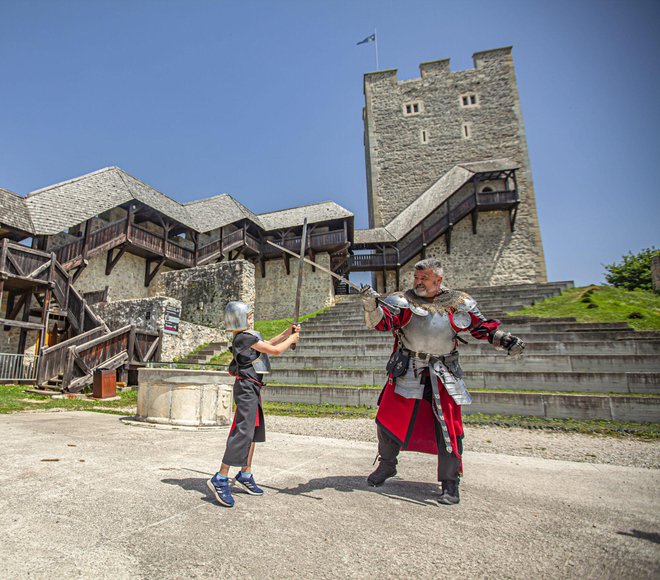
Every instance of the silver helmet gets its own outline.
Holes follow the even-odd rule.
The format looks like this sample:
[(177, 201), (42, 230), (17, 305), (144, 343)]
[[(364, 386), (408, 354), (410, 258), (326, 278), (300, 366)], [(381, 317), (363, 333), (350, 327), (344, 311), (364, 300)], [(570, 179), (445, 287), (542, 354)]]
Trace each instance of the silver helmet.
[(252, 311), (252, 307), (247, 303), (240, 301), (231, 301), (226, 305), (225, 312), (225, 326), (227, 331), (237, 330), (237, 331), (249, 329), (248, 316)]

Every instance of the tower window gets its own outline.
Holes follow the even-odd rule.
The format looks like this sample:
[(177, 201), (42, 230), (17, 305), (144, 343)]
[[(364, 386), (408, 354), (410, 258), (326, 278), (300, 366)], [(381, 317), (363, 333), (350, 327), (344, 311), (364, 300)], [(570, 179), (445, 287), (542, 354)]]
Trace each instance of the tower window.
[(416, 101), (403, 104), (403, 112), (404, 116), (409, 116), (421, 114), (423, 111), (423, 105), (421, 101)]
[(475, 107), (479, 105), (479, 100), (476, 94), (472, 93), (461, 95), (460, 100), (461, 106), (465, 108), (470, 107)]
[(427, 144), (429, 140), (429, 135), (427, 130), (426, 129), (422, 129), (420, 132), (420, 140), (422, 144)]
[(470, 139), (472, 136), (472, 123), (467, 122), (469, 123), (463, 123), (462, 126), (461, 134), (463, 139)]

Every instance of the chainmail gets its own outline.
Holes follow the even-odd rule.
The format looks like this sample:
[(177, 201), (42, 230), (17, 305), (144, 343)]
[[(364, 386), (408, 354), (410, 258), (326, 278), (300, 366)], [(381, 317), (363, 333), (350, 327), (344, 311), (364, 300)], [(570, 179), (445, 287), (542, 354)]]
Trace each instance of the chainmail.
[(448, 289), (446, 286), (441, 286), (440, 293), (431, 299), (417, 296), (412, 288), (403, 292), (395, 292), (394, 295), (402, 296), (412, 304), (425, 310), (432, 314), (438, 313), (442, 314), (457, 310), (460, 304), (465, 303), (463, 302), (471, 296), (461, 291)]

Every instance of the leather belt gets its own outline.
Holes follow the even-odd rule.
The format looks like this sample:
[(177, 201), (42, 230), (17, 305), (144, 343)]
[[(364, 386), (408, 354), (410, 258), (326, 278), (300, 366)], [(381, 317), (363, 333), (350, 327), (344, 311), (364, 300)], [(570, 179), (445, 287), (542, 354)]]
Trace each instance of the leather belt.
[(400, 349), (405, 353), (411, 357), (424, 362), (428, 363), (432, 361), (439, 361), (443, 363), (453, 362), (458, 359), (458, 352), (454, 351), (448, 354), (444, 355), (438, 355), (420, 352), (413, 351), (403, 347)]

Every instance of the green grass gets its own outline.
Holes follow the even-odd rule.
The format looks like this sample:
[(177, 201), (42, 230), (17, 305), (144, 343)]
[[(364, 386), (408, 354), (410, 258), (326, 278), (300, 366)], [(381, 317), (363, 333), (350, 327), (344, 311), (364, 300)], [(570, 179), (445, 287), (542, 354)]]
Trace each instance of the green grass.
[(660, 330), (660, 295), (650, 291), (640, 290), (630, 291), (610, 286), (590, 286), (565, 290), (562, 294), (509, 314), (533, 316), (548, 318), (559, 317), (575, 317), (578, 322), (626, 322), (636, 330)]
[[(595, 420), (555, 419), (549, 419), (533, 417), (477, 414), (465, 414), (463, 418), (464, 425), (491, 426), (510, 428), (514, 427), (521, 428), (569, 432), (587, 434), (595, 434), (622, 437), (632, 437), (650, 440), (660, 439), (660, 424)], [(344, 419), (375, 418), (376, 409), (363, 406), (353, 406), (347, 407), (328, 404), (309, 404), (264, 402), (264, 410), (266, 414), (299, 417)]]
[(0, 414), (4, 414), (25, 411), (38, 411), (58, 409), (65, 410), (81, 410), (105, 412), (127, 415), (126, 409), (137, 407), (137, 391), (131, 390), (118, 392), (119, 400), (108, 401), (74, 398), (55, 399), (42, 395), (29, 394), (25, 392), (28, 387), (11, 385), (0, 385)]
[[(288, 328), (292, 321), (289, 319), (275, 319), (273, 320), (256, 321), (254, 325), (254, 329), (259, 332), (266, 341), (276, 336)], [(231, 361), (232, 357), (231, 353), (227, 351), (211, 358), (208, 363), (223, 365), (228, 365)], [(326, 311), (329, 307), (325, 307), (314, 312), (304, 315), (300, 317), (300, 323), (308, 320)]]
[[(582, 421), (571, 419), (548, 419), (519, 416), (472, 414), (463, 416), (464, 424), (469, 425), (497, 426), (506, 428), (513, 427), (616, 436), (626, 436), (651, 440), (660, 439), (660, 425), (654, 424), (594, 420)], [(137, 390), (119, 392), (120, 399), (116, 401), (100, 401), (76, 398), (68, 399), (53, 399), (41, 395), (27, 394), (25, 386), (0, 386), (0, 414), (30, 411), (64, 410), (69, 411), (90, 411), (123, 415), (131, 415), (135, 413), (137, 402)], [(347, 419), (373, 419), (376, 414), (376, 409), (364, 406), (344, 406), (328, 404), (305, 404), (264, 402), (265, 414), (301, 417)]]
[[(292, 321), (291, 319), (274, 319), (276, 320), (255, 321), (254, 327), (256, 331), (260, 332), (262, 334), (263, 338), (267, 340), (279, 334), (288, 328)], [(312, 318), (328, 310), (328, 306), (314, 312), (301, 316), (299, 320), (303, 322)]]

